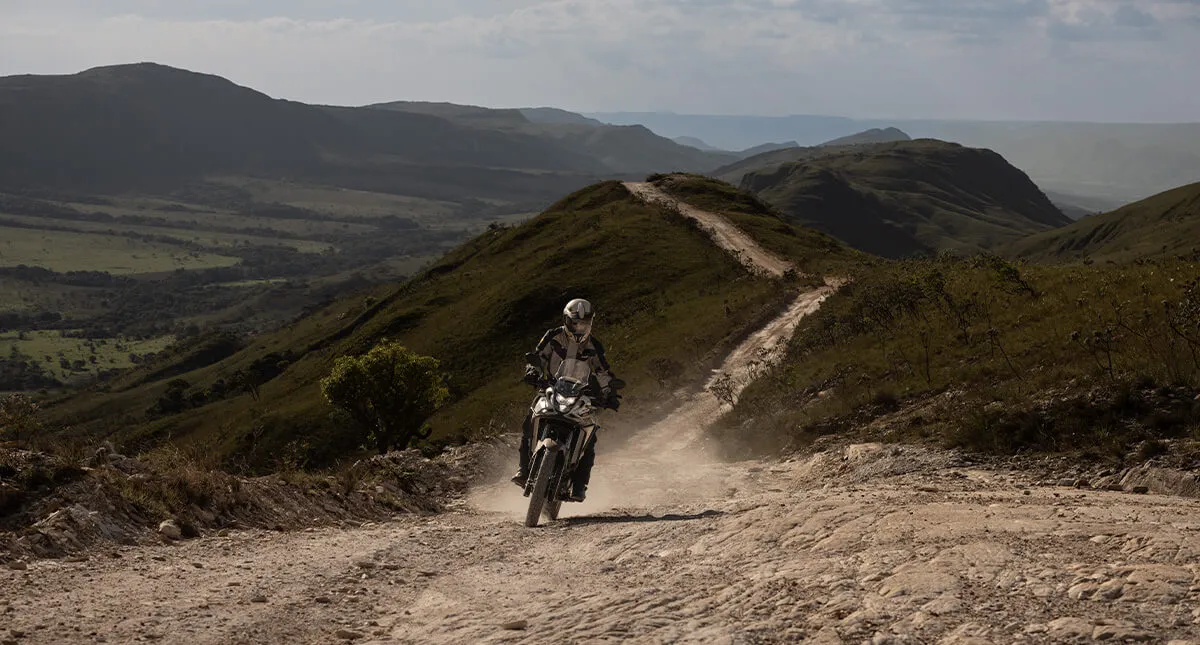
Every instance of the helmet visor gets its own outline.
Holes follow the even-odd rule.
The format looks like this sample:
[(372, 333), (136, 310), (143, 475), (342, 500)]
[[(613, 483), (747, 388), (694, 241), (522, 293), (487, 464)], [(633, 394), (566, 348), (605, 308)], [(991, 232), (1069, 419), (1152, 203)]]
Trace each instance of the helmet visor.
[(584, 338), (589, 335), (592, 328), (592, 320), (571, 319), (567, 319), (566, 324), (567, 331), (578, 339)]

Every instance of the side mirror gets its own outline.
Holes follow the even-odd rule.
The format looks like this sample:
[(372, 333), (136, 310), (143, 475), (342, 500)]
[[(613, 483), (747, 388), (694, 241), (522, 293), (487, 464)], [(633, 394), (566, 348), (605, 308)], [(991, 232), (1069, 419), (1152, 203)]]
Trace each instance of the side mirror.
[(536, 364), (540, 362), (540, 355), (536, 352), (529, 352), (524, 355), (525, 361), (530, 364)]
[(626, 387), (626, 382), (618, 378), (614, 378), (610, 383), (610, 388), (617, 390), (622, 389)]

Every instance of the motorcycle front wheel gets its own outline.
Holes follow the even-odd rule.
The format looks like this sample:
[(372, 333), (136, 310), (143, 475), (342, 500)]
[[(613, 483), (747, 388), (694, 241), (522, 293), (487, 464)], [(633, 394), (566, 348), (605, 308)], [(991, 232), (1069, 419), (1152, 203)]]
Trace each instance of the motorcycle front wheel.
[(539, 464), (535, 476), (535, 482), (530, 497), (529, 505), (525, 520), (525, 527), (537, 527), (542, 510), (549, 492), (550, 483), (554, 473), (557, 469), (560, 454), (556, 451), (544, 455)]

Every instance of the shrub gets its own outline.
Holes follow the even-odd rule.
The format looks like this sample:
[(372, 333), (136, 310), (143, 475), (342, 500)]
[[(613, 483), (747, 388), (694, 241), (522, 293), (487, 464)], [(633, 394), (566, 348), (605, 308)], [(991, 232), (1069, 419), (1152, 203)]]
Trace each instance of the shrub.
[(440, 364), (435, 358), (416, 355), (398, 343), (385, 341), (363, 355), (339, 358), (329, 376), (321, 381), (322, 392), (329, 402), (350, 417), (362, 434), (362, 438), (371, 442), (382, 455), (392, 448), (406, 449), (415, 438), (428, 438), (429, 432), (423, 429), (426, 420), (449, 399), (445, 376), (440, 370)]
[(0, 439), (15, 442), (18, 446), (27, 447), (39, 436), (43, 428), (38, 416), (39, 406), (25, 395), (19, 394), (9, 394), (0, 399)]

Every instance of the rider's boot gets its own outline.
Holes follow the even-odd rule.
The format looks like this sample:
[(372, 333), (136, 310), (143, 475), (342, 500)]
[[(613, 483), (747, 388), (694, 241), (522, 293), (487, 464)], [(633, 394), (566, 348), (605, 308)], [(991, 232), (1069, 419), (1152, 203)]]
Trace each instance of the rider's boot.
[(587, 488), (589, 483), (595, 459), (595, 451), (596, 435), (594, 434), (585, 449), (584, 453), (581, 457), (572, 481), (572, 486), (571, 501), (578, 502), (585, 501)]
[(523, 488), (526, 486), (530, 473), (530, 465), (531, 437), (532, 431), (530, 418), (527, 416), (523, 424), (523, 431), (522, 440), (519, 451), (519, 467), (518, 471), (511, 479), (512, 483)]

